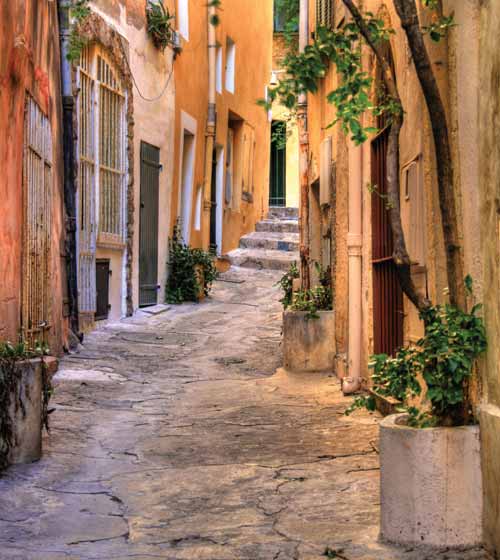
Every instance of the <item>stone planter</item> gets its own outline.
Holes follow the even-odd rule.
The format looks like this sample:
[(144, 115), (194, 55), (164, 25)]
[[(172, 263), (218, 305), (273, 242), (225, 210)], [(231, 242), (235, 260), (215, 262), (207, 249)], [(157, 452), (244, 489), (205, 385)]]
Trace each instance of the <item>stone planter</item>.
[(42, 421), (41, 417), (42, 407), (42, 390), (43, 384), (41, 359), (21, 361), (18, 365), (21, 375), (17, 394), (12, 397), (9, 409), (13, 430), (13, 444), (9, 452), (8, 459), (9, 464), (29, 463), (40, 459), (42, 451)]
[(334, 362), (336, 353), (335, 346), (335, 311), (318, 311), (319, 318), (309, 318), (306, 312), (298, 311), (284, 311), (283, 316), (283, 334), (284, 366), (288, 371), (305, 372), (330, 372), (334, 370)]
[(415, 429), (405, 425), (406, 415), (399, 414), (386, 417), (380, 424), (381, 504), (381, 538), (391, 542), (407, 545), (422, 545), (434, 547), (465, 547), (479, 545), (482, 540), (482, 484), (480, 454), (480, 437), (479, 426), (472, 426), (449, 428)]

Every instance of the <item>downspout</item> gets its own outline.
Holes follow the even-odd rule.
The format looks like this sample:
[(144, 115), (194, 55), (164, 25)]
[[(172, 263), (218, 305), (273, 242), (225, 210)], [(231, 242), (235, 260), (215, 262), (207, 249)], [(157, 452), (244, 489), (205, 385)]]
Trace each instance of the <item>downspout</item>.
[[(309, 213), (309, 146), (308, 123), (308, 108), (307, 93), (299, 95), (297, 111), (297, 118), (299, 138), (299, 161), (300, 183), (300, 221), (299, 225), (300, 237), (301, 281), (302, 289), (310, 289), (310, 283), (309, 254), (310, 248)], [(299, 25), (299, 51), (303, 53), (308, 43), (309, 29), (309, 4), (308, 0), (300, 0)]]
[[(208, 230), (210, 233), (211, 200), (212, 178), (213, 153), (215, 144), (216, 126), (216, 51), (217, 47), (215, 22), (217, 17), (216, 8), (213, 2), (209, 2), (207, 8), (208, 44), (208, 106), (207, 121), (205, 135), (205, 158), (204, 181), (204, 207), (209, 211)], [(210, 242), (208, 232), (208, 237), (207, 246)], [(217, 250), (222, 252), (222, 246)]]
[(64, 200), (66, 215), (66, 241), (65, 245), (67, 284), (69, 307), (70, 327), (73, 332), (82, 341), (82, 337), (79, 328), (77, 272), (78, 267), (77, 260), (76, 229), (77, 220), (76, 213), (75, 164), (73, 118), (74, 106), (71, 65), (67, 57), (70, 32), (70, 14), (71, 0), (58, 0), (58, 8), (60, 40), (61, 72), (62, 105), (63, 111), (63, 143), (64, 165)]
[(347, 238), (348, 260), (348, 369), (347, 376), (342, 381), (342, 389), (344, 394), (350, 394), (359, 390), (361, 386), (361, 357), (362, 325), (362, 198), (363, 156), (362, 148), (351, 141), (349, 145), (348, 165), (349, 169), (348, 196), (348, 231)]

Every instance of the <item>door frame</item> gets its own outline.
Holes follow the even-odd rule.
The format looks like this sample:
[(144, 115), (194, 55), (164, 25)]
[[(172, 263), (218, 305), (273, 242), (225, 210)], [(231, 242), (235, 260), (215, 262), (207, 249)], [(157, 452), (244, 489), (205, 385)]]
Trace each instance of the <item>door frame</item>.
[[(181, 116), (179, 161), (178, 208), (177, 215), (182, 221), (182, 225), (181, 230), (184, 243), (189, 244), (190, 239), (193, 207), (193, 190), (196, 159), (197, 125), (197, 121), (186, 112), (181, 111)], [(184, 145), (186, 136), (191, 136), (192, 139), (188, 148)], [(189, 154), (184, 152), (189, 148)], [(188, 166), (187, 171), (184, 165)], [(182, 204), (185, 200), (185, 206)]]

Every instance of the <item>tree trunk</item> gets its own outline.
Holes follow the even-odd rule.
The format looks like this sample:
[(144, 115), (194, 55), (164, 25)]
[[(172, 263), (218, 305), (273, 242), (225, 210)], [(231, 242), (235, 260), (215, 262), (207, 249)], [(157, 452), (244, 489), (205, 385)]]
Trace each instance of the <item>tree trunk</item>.
[[(403, 122), (403, 111), (399, 114), (392, 117), (391, 127), (388, 144), (387, 161), (388, 214), (393, 236), (393, 257), (400, 284), (403, 291), (408, 298), (416, 307), (420, 311), (428, 307), (430, 303), (423, 294), (418, 292), (411, 276), (411, 260), (408, 252), (401, 218), (400, 205), (399, 137)], [(363, 17), (352, 0), (343, 0), (344, 4), (348, 9), (365, 40), (374, 53), (381, 68), (383, 80), (389, 96), (403, 108), (391, 66), (383, 55), (379, 45), (374, 42), (366, 25)]]
[(459, 241), (457, 213), (454, 186), (454, 177), (446, 114), (444, 106), (423, 37), (419, 22), (415, 0), (393, 0), (407, 37), (418, 77), (428, 109), (434, 138), (438, 178), (438, 191), (442, 225), (445, 247), (449, 294), (450, 303), (465, 308), (465, 295), (463, 281), (464, 276), (461, 249)]

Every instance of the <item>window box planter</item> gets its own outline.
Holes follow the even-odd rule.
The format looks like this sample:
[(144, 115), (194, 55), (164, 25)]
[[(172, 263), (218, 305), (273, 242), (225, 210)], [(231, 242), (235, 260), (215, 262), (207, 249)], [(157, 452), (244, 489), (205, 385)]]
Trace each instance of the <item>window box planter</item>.
[(380, 426), (381, 508), (381, 538), (394, 543), (444, 548), (470, 547), (480, 544), (482, 540), (482, 483), (480, 453), (480, 431), (477, 425), (460, 427), (419, 429), (407, 427), (405, 414), (396, 414), (384, 418)]
[(12, 430), (12, 445), (8, 453), (7, 460), (9, 464), (31, 463), (40, 459), (42, 452), (42, 401), (43, 383), (42, 364), (41, 359), (32, 359), (30, 360), (20, 361), (17, 365), (20, 375), (16, 393), (12, 395), (9, 408)]
[(311, 318), (306, 311), (294, 311), (288, 310), (283, 313), (283, 334), (284, 366), (288, 371), (305, 372), (332, 372), (334, 368), (334, 362), (336, 353), (335, 344), (335, 311), (317, 311), (318, 318)]

